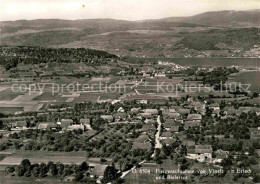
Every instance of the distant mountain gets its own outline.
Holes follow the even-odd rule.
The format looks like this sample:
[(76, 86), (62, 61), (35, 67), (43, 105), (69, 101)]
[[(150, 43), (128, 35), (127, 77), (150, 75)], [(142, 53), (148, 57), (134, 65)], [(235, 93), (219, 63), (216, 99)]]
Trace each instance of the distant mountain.
[[(25, 34), (26, 33), (57, 29), (71, 29), (69, 30), (86, 29), (89, 34), (106, 32), (113, 31), (139, 30), (143, 29), (150, 30), (148, 29), (159, 30), (157, 29), (166, 30), (170, 30), (174, 27), (182, 27), (207, 26), (222, 26), (226, 27), (235, 26), (260, 26), (260, 10), (236, 11), (228, 10), (224, 11), (208, 12), (204, 13), (193, 16), (185, 17), (171, 17), (160, 19), (137, 21), (130, 21), (110, 19), (86, 19), (72, 20), (50, 19), (23, 20), (11, 21), (1, 21), (0, 23), (1, 33), (14, 33), (22, 30), (26, 30)], [(6, 36), (5, 34), (0, 36)]]
[(259, 26), (260, 24), (260, 10), (237, 11), (235, 11), (231, 10), (228, 10), (224, 11), (208, 12), (188, 17), (174, 17), (164, 18), (156, 21), (177, 22), (189, 23), (205, 25), (214, 26)]
[[(230, 50), (249, 50), (260, 44), (260, 10), (251, 10), (249, 11), (226, 11), (208, 12), (188, 17), (171, 17), (160, 19), (136, 21), (130, 21), (110, 19), (90, 19), (72, 20), (48, 19), (5, 21), (0, 22), (0, 45), (20, 45), (50, 47), (79, 48), (79, 47), (96, 49), (123, 56), (137, 56), (141, 57), (148, 56), (166, 56), (183, 57), (188, 52), (184, 49), (191, 49), (189, 54), (193, 54), (193, 50), (201, 51), (212, 50), (220, 51), (216, 55), (229, 55)], [(227, 53), (220, 52), (221, 49), (227, 51)]]

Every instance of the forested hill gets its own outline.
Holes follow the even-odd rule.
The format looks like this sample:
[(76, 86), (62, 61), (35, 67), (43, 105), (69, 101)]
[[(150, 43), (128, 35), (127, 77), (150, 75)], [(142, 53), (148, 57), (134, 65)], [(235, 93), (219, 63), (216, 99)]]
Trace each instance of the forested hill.
[(97, 64), (107, 59), (117, 58), (117, 56), (104, 51), (90, 49), (80, 48), (46, 48), (42, 47), (22, 46), (0, 46), (0, 65), (5, 65), (9, 64), (11, 68), (16, 66), (11, 65), (16, 65), (21, 62), (25, 64), (35, 64), (51, 62), (66, 63), (86, 62), (91, 62), (95, 61)]

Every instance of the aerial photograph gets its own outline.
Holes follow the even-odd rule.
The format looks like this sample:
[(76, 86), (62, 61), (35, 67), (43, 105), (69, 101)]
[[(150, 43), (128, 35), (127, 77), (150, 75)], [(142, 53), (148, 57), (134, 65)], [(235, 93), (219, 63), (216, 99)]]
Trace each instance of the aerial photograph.
[(251, 184), (260, 183), (260, 0), (0, 0), (0, 184), (135, 184), (164, 184), (178, 183), (195, 184), (199, 183), (212, 184)]

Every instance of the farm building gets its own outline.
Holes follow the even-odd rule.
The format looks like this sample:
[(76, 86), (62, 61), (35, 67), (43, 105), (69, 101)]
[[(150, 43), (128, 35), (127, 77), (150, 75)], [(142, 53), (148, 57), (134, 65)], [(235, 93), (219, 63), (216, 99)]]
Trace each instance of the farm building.
[(187, 149), (187, 158), (194, 159), (194, 160), (198, 160), (199, 162), (203, 162), (207, 160), (211, 161), (212, 157), (212, 151), (213, 153), (211, 145), (195, 145), (195, 148)]

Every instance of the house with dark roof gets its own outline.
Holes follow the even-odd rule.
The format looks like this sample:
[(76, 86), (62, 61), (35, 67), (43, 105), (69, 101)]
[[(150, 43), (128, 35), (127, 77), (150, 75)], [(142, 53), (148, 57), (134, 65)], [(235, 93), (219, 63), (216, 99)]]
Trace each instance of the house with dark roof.
[(85, 126), (81, 124), (79, 125), (72, 125), (68, 126), (66, 130), (69, 131), (77, 130), (81, 130), (84, 131), (85, 130)]
[(153, 115), (158, 115), (158, 110), (156, 109), (146, 109), (145, 108), (144, 113), (149, 113)]
[(200, 126), (200, 123), (196, 121), (188, 121), (184, 122), (184, 128), (187, 129), (190, 127), (192, 128), (193, 127)]
[(171, 138), (167, 138), (160, 141), (167, 146), (168, 146), (174, 143), (175, 141), (176, 143), (176, 139)]
[(37, 128), (41, 130), (57, 130), (58, 127), (57, 124), (56, 124), (49, 122), (45, 122), (47, 123), (39, 123)]
[(61, 122), (62, 123), (66, 123), (73, 124), (73, 120), (71, 119), (61, 119), (60, 123)]
[(172, 138), (172, 133), (168, 131), (164, 131), (166, 132), (162, 132), (162, 134), (161, 134), (159, 139), (162, 140), (170, 138)]
[(93, 174), (99, 178), (100, 179), (102, 179), (104, 174), (104, 172), (108, 165), (105, 165), (95, 164), (93, 171)]
[(213, 110), (211, 115), (213, 116), (211, 117), (219, 116), (220, 110), (221, 109), (215, 109)]
[(152, 146), (150, 142), (146, 142), (142, 143), (138, 142), (134, 142), (132, 148), (132, 149), (136, 149), (149, 150), (153, 147)]
[(183, 145), (187, 147), (195, 146), (195, 141), (186, 139), (185, 138), (182, 142), (182, 146)]
[(210, 110), (211, 109), (216, 110), (220, 110), (220, 108), (219, 103), (214, 103), (212, 104), (211, 104), (208, 106)]
[(61, 119), (61, 121), (58, 121), (57, 124), (58, 125), (63, 129), (65, 129), (69, 126), (73, 124), (73, 120), (71, 119)]
[(143, 125), (143, 126), (140, 130), (143, 132), (150, 134), (150, 133), (154, 133), (156, 130), (155, 126), (154, 126), (151, 124), (147, 124)]
[(140, 113), (139, 115), (143, 118), (153, 118), (153, 115), (150, 113)]
[(190, 114), (190, 109), (188, 109), (180, 108), (175, 111), (179, 113), (183, 116), (183, 117), (189, 114)]
[(101, 115), (101, 118), (106, 121), (111, 122), (112, 122), (114, 118), (113, 117), (112, 115)]
[(179, 132), (179, 126), (171, 126), (168, 131), (173, 132)]
[(91, 125), (90, 124), (90, 119), (88, 118), (83, 118), (85, 119), (80, 119), (80, 125), (81, 123), (84, 127), (85, 125), (85, 129), (92, 129)]
[(176, 113), (168, 113), (166, 117), (177, 120), (177, 119), (181, 119), (181, 117), (180, 113), (174, 112)]
[(23, 128), (27, 126), (27, 122), (25, 121), (17, 121), (13, 123), (12, 124), (12, 128)]
[(80, 119), (80, 124), (90, 124), (90, 119), (88, 118), (82, 118), (84, 119)]
[(114, 117), (115, 121), (125, 121), (127, 118), (127, 114), (124, 112), (118, 112), (114, 114), (113, 115), (113, 119)]
[(206, 105), (202, 102), (194, 102), (194, 109), (199, 113), (203, 115), (204, 115), (206, 111), (205, 106)]
[(164, 127), (167, 126), (175, 125), (176, 124), (175, 120), (171, 119), (166, 119), (164, 125)]
[(143, 134), (139, 135), (139, 137), (135, 139), (135, 142), (143, 143), (150, 142), (150, 139), (148, 135), (146, 134)]
[(247, 113), (252, 110), (254, 109), (251, 107), (239, 107), (239, 111), (246, 113)]
[(199, 114), (189, 114), (187, 117), (187, 121), (193, 121), (200, 122), (202, 120), (202, 116)]
[(155, 120), (153, 119), (146, 119), (144, 122), (147, 124), (155, 124)]
[(167, 117), (170, 113), (176, 113), (176, 111), (177, 110), (173, 109), (169, 108), (171, 109), (165, 108), (163, 109), (162, 110), (162, 115)]
[(138, 113), (139, 112), (141, 108), (131, 108), (130, 112), (133, 113)]

